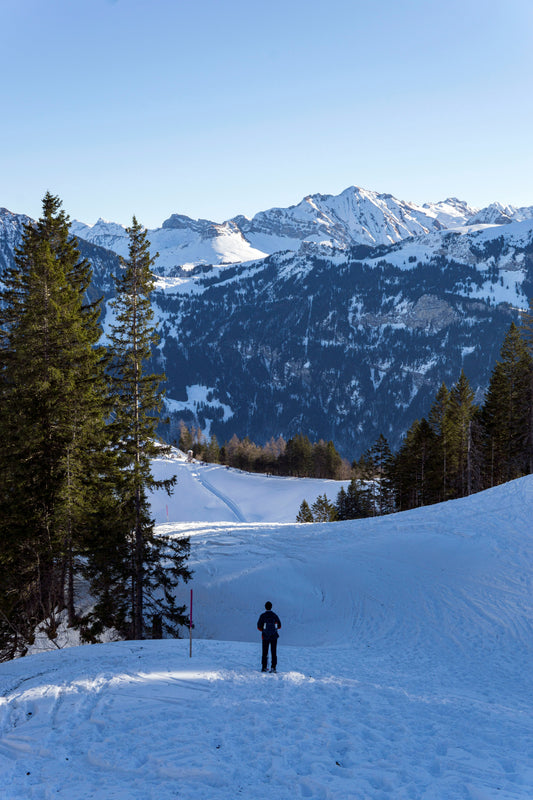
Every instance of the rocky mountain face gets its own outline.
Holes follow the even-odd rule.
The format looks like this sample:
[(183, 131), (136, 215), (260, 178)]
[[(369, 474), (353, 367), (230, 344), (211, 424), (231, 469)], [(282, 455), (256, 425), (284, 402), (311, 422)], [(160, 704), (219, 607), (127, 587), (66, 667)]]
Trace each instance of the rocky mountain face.
[[(315, 195), (294, 208), (263, 213), (247, 221), (242, 217), (220, 226), (198, 220), (193, 242), (219, 242), (226, 237), (246, 237), (247, 247), (265, 252), (268, 241), (296, 242), (295, 246), (229, 265), (162, 266), (153, 300), (161, 341), (154, 360), (167, 374), (167, 405), (171, 418), (169, 439), (177, 437), (180, 418), (199, 425), (222, 441), (236, 433), (262, 443), (278, 433), (288, 437), (302, 430), (313, 439), (332, 439), (345, 457), (356, 458), (383, 433), (395, 448), (414, 419), (427, 414), (440, 383), (455, 383), (463, 367), (481, 401), (506, 331), (533, 293), (533, 219), (464, 228), (475, 212), (459, 201), (405, 209), (401, 218), (398, 209), (380, 234), (378, 223), (392, 203), (390, 196), (380, 195), (381, 217), (374, 208), (356, 222), (352, 214), (356, 193), (348, 189), (346, 198)], [(114, 273), (120, 268), (117, 253), (80, 237), (79, 246), (95, 267), (93, 293), (111, 297)], [(0, 211), (0, 268), (10, 263), (25, 219)], [(160, 230), (178, 238), (191, 230), (187, 218), (174, 215)], [(356, 203), (365, 205), (368, 199), (359, 195)], [(122, 248), (126, 239), (114, 230)]]
[(15, 214), (4, 208), (0, 208), (0, 276), (6, 268), (13, 263), (14, 254), (16, 249), (20, 245), (22, 229), (24, 225), (31, 221), (30, 217), (23, 215)]

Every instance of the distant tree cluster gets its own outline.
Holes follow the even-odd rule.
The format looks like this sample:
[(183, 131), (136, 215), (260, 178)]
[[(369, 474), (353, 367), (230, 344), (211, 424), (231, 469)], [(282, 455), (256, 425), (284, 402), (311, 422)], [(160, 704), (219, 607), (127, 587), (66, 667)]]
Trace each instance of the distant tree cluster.
[[(334, 504), (329, 501), (329, 519), (349, 519), (390, 513), (466, 496), (533, 472), (533, 310), (530, 305), (529, 313), (524, 314), (520, 326), (512, 323), (506, 335), (482, 405), (475, 404), (475, 395), (463, 371), (450, 390), (442, 383), (426, 418), (415, 420), (408, 430), (398, 451), (393, 455), (384, 436), (352, 466), (355, 474), (347, 490), (341, 489)], [(323, 498), (319, 509), (303, 501), (297, 521), (323, 521), (325, 503)]]
[(332, 441), (326, 442), (322, 439), (313, 444), (304, 434), (298, 434), (287, 441), (281, 436), (271, 440), (263, 446), (256, 445), (247, 437), (240, 439), (235, 435), (220, 448), (216, 436), (206, 439), (199, 428), (189, 427), (181, 421), (178, 447), (185, 452), (192, 450), (194, 457), (207, 462), (224, 464), (228, 466), (248, 471), (286, 476), (311, 477), (329, 479), (340, 479), (348, 477), (351, 473), (351, 468), (348, 462), (342, 459)]
[[(149, 297), (153, 284), (147, 235), (134, 217), (129, 233), (129, 255), (118, 278), (109, 347), (101, 347), (100, 303), (86, 300), (93, 272), (69, 233), (69, 221), (58, 198), (48, 193), (43, 200), (43, 214), (37, 223), (28, 223), (14, 266), (5, 272), (0, 297), (0, 442), (0, 660), (25, 654), (39, 625), (54, 639), (60, 618), (66, 613), (69, 625), (79, 627), (87, 640), (96, 641), (104, 628), (114, 628), (120, 636), (140, 639), (148, 634), (154, 614), (160, 618), (164, 631), (176, 633), (185, 609), (177, 606), (172, 592), (179, 579), (187, 580), (188, 540), (174, 541), (155, 536), (149, 512), (148, 490), (159, 485), (151, 475), (150, 460), (160, 450), (155, 441), (162, 377), (146, 370), (155, 338)], [(87, 588), (93, 603), (86, 609)]]

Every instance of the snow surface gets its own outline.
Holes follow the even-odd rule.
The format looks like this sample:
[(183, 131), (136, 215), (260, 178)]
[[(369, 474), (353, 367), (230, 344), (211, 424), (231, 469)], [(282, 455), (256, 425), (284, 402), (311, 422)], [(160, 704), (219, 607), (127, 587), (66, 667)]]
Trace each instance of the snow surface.
[[(124, 800), (296, 800), (301, 797), (322, 800), (529, 800), (533, 794), (533, 677), (532, 531), (533, 475), (463, 500), (385, 517), (351, 522), (299, 525), (293, 522), (295, 505), (324, 491), (333, 499), (338, 484), (253, 475), (174, 459), (156, 461), (156, 475), (179, 475), (174, 497), (154, 494), (153, 509), (159, 531), (190, 535), (193, 580), (180, 591), (185, 603), (193, 586), (195, 627), (190, 658), (188, 639), (112, 643), (50, 651), (0, 665), (0, 767), (2, 800), (37, 798)], [(268, 598), (282, 619), (278, 675), (259, 673), (260, 647), (255, 622)]]

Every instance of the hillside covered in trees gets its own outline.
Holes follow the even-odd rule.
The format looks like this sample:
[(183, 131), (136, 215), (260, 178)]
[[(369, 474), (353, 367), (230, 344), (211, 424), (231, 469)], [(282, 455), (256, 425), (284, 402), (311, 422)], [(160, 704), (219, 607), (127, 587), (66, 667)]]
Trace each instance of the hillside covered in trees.
[(474, 392), (464, 371), (450, 388), (442, 383), (426, 415), (413, 421), (398, 449), (394, 453), (382, 433), (373, 445), (351, 463), (341, 458), (332, 441), (312, 443), (306, 435), (299, 434), (286, 441), (281, 436), (260, 447), (246, 438), (241, 440), (235, 435), (220, 448), (215, 436), (207, 440), (198, 429), (181, 424), (180, 446), (202, 460), (225, 464), (245, 470), (287, 475), (341, 479), (353, 478), (347, 494), (343, 488), (338, 497), (324, 500), (313, 510), (301, 509), (301, 521), (321, 521), (325, 519), (345, 519), (390, 513), (466, 496), (533, 472), (533, 315), (523, 314), (520, 326), (512, 323), (505, 337), (482, 404), (476, 403)]

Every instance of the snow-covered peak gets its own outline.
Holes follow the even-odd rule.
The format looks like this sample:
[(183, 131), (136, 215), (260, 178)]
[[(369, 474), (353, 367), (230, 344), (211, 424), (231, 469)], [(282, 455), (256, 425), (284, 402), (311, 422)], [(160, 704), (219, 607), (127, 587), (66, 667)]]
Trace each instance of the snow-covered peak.
[(510, 205), (504, 205), (498, 202), (495, 202), (481, 210), (470, 220), (470, 224), (483, 224), (498, 225), (507, 224), (514, 221), (522, 221), (533, 218), (533, 207), (517, 207)]
[(469, 206), (466, 202), (454, 197), (434, 203), (427, 203), (422, 206), (429, 214), (434, 215), (443, 228), (450, 228), (463, 225), (479, 210)]
[(72, 234), (91, 243), (113, 251), (122, 256), (126, 257), (128, 253), (128, 237), (125, 226), (99, 218), (94, 225), (90, 225), (74, 220), (71, 224), (71, 230)]

